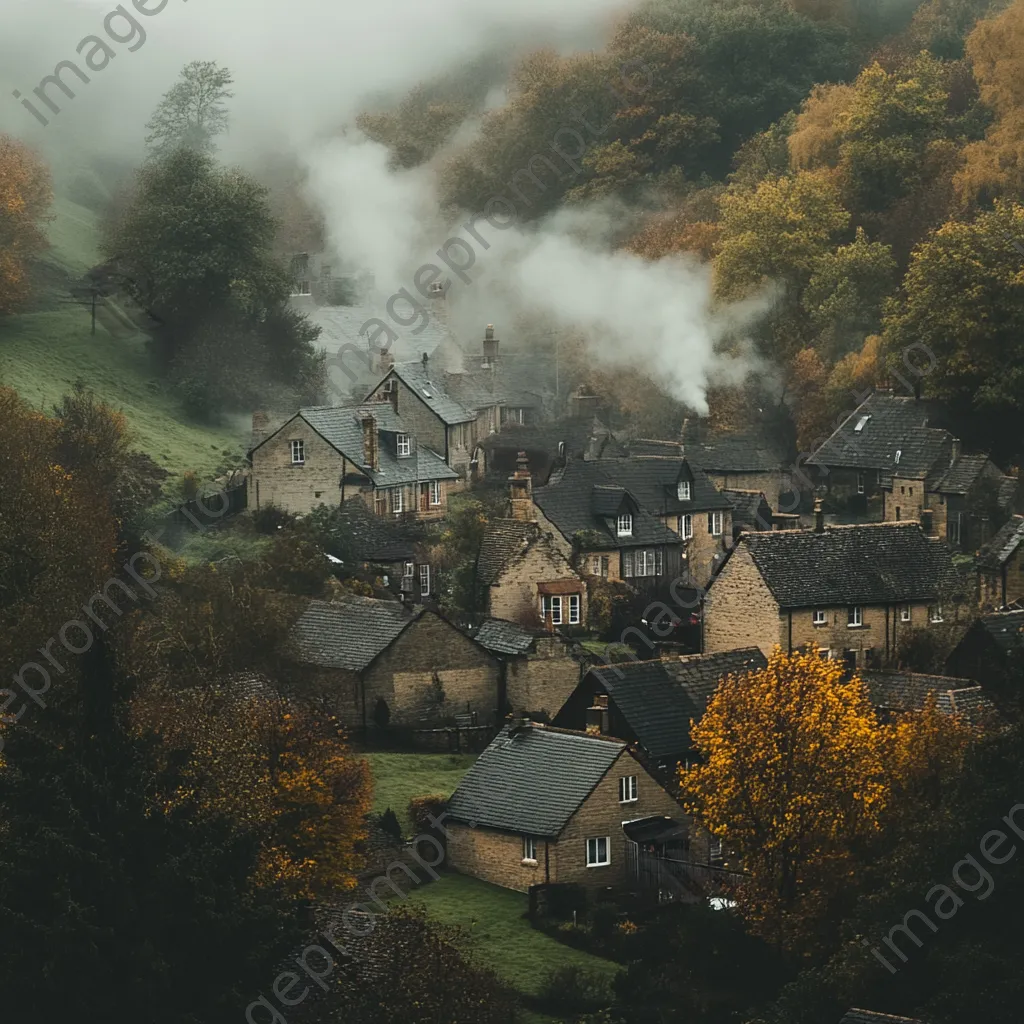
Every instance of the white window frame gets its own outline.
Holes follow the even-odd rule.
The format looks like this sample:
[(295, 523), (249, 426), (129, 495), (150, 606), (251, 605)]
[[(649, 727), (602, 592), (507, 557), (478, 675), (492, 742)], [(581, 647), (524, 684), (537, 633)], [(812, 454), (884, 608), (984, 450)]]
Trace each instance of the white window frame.
[(711, 512), (709, 515), (709, 531), (711, 536), (721, 536), (724, 529), (724, 512)]
[(295, 439), (290, 441), (291, 460), (291, 465), (304, 465), (305, 461), (304, 454), (304, 441), (301, 439)]
[(624, 536), (632, 536), (633, 530), (633, 517), (631, 513), (620, 513), (617, 518), (617, 535), (621, 537)]
[[(585, 840), (586, 846), (586, 867), (596, 867), (609, 866), (611, 863), (611, 849), (610, 836), (588, 838)], [(601, 851), (600, 843), (604, 843), (604, 860), (600, 859)]]
[(400, 487), (389, 488), (389, 505), (393, 514), (401, 514), (404, 510), (404, 489)]
[(680, 480), (677, 484), (677, 499), (681, 501), (690, 501), (692, 490), (690, 481), (686, 480)]
[(415, 562), (404, 562), (403, 577), (410, 579), (414, 577), (415, 573)]
[(682, 539), (687, 540), (693, 538), (693, 514), (684, 514), (679, 517), (679, 533)]
[(637, 802), (638, 798), (637, 775), (619, 777), (619, 800), (620, 804)]
[(857, 472), (857, 494), (863, 494), (866, 492), (866, 475), (862, 472)]
[(929, 615), (929, 623), (934, 624), (942, 623), (944, 621), (942, 611), (941, 603), (937, 603), (934, 605), (929, 607), (928, 611)]
[(441, 486), (440, 481), (434, 480), (429, 481), (429, 502), (431, 506), (441, 506)]
[(847, 628), (858, 628), (863, 626), (863, 610), (862, 606), (848, 606), (848, 619)]
[(425, 563), (419, 566), (420, 596), (425, 597), (430, 596), (431, 590), (430, 565)]
[(903, 605), (900, 609), (900, 621), (904, 623), (911, 621), (911, 609), (910, 605)]
[(575, 625), (580, 623), (581, 619), (581, 595), (577, 593), (567, 595), (568, 599), (568, 621), (570, 625)]
[(522, 863), (530, 865), (536, 865), (537, 861), (536, 838), (531, 836), (524, 835), (522, 841)]
[(812, 613), (812, 624), (816, 626), (827, 624), (827, 613), (825, 609), (814, 609)]
[(401, 433), (397, 434), (397, 456), (404, 457), (411, 455), (411, 443), (409, 435)]
[(548, 614), (550, 613), (552, 625), (561, 625), (563, 608), (561, 595), (541, 595), (541, 612), (543, 621), (547, 624), (548, 618)]

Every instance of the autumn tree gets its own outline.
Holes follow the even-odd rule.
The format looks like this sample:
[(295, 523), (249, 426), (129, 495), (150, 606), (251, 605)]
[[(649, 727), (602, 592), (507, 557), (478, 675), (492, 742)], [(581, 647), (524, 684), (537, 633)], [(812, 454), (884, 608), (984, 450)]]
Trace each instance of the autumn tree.
[(42, 226), (47, 217), (53, 199), (52, 184), (49, 169), (40, 157), (19, 141), (8, 135), (0, 134), (0, 314), (10, 313), (20, 307), (30, 295), (29, 267), (31, 262), (48, 244)]
[(815, 915), (850, 861), (857, 844), (877, 831), (888, 798), (883, 739), (864, 684), (859, 678), (845, 679), (842, 665), (809, 652), (786, 655), (776, 649), (765, 669), (728, 677), (721, 682), (692, 736), (703, 763), (682, 773), (681, 784), (687, 808), (707, 830), (738, 850), (748, 875), (736, 893), (742, 910), (756, 930), (787, 946), (793, 942), (808, 918)]
[(224, 133), (228, 126), (228, 114), (226, 102), (234, 94), (229, 90), (234, 78), (229, 71), (210, 61), (192, 61), (183, 68), (178, 80), (162, 98), (147, 126), (149, 133), (145, 141), (152, 154), (159, 159), (180, 148), (186, 148), (201, 154), (212, 154), (216, 137)]

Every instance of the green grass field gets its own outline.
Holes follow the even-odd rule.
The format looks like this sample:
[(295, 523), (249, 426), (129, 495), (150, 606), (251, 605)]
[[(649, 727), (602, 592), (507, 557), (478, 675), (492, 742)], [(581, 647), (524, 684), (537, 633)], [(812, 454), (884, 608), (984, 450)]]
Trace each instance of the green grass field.
[(525, 894), (497, 887), (470, 877), (449, 872), (433, 883), (411, 893), (409, 898), (423, 906), (436, 920), (463, 927), (470, 936), (471, 948), (483, 963), (491, 967), (522, 994), (538, 995), (551, 970), (572, 964), (610, 979), (621, 969), (615, 963), (566, 945), (534, 929), (524, 915), (527, 909), (527, 898)]
[(395, 812), (406, 834), (411, 832), (412, 825), (407, 812), (409, 800), (413, 797), (434, 794), (450, 795), (475, 759), (475, 755), (385, 753), (374, 752), (361, 755), (370, 763), (374, 781), (374, 811), (381, 814), (388, 806)]
[[(0, 383), (13, 387), (29, 404), (48, 413), (78, 379), (126, 416), (137, 446), (177, 478), (186, 470), (193, 469), (202, 480), (208, 480), (220, 466), (237, 464), (249, 435), (248, 423), (240, 415), (225, 425), (212, 427), (189, 421), (149, 360), (141, 333), (118, 329), (113, 316), (104, 316), (91, 337), (89, 308), (72, 301), (66, 291), (55, 285), (52, 293), (41, 297), (42, 310), (0, 319)], [(51, 247), (43, 261), (52, 269), (48, 279), (56, 281), (75, 279), (99, 260), (96, 214), (65, 200), (58, 199), (54, 208), (55, 218), (48, 226)], [(172, 493), (175, 480), (169, 480), (166, 490)], [(112, 323), (114, 334), (105, 324)]]

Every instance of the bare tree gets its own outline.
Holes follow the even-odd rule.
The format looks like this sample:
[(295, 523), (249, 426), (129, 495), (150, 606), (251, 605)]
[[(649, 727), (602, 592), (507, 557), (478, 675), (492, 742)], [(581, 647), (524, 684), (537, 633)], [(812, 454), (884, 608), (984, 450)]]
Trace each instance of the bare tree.
[(206, 155), (213, 153), (215, 138), (227, 130), (228, 114), (225, 101), (234, 95), (229, 88), (233, 81), (231, 72), (210, 61), (193, 61), (184, 67), (177, 81), (161, 100), (148, 124), (147, 145), (154, 156), (159, 158), (179, 148), (187, 148)]

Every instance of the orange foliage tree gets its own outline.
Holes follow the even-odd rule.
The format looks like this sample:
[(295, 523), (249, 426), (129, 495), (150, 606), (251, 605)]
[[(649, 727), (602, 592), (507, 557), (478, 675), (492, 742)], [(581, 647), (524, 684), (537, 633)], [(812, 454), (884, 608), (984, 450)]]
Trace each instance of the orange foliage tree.
[(19, 141), (7, 135), (0, 134), (0, 313), (10, 313), (26, 300), (29, 293), (28, 262), (46, 246), (46, 239), (41, 227), (53, 198), (50, 172), (40, 158)]

